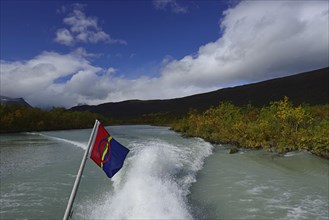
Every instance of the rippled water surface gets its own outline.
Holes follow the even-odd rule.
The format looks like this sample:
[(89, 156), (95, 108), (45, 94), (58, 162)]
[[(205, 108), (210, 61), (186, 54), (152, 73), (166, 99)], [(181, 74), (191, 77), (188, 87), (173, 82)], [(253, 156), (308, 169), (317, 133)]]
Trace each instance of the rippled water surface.
[[(245, 218), (260, 219), (328, 219), (328, 161), (303, 152), (290, 153), (282, 157), (262, 151), (247, 151), (232, 155), (227, 153), (227, 146), (214, 146), (198, 138), (184, 138), (165, 127), (143, 126), (114, 126), (107, 128), (115, 139), (130, 149), (123, 168), (114, 178), (110, 179), (89, 159), (87, 163), (74, 206), (73, 219), (197, 219), (201, 218), (234, 219)], [(1, 199), (0, 219), (14, 219), (19, 218), (36, 219), (62, 219), (67, 203), (91, 130), (79, 130), (13, 134), (0, 136), (1, 170)]]

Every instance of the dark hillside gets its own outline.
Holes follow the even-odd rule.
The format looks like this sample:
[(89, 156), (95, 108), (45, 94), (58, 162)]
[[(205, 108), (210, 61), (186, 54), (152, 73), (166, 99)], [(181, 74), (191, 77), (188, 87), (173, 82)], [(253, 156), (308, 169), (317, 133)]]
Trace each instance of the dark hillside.
[(11, 106), (12, 105), (17, 105), (21, 106), (32, 107), (22, 98), (11, 98), (3, 96), (0, 95), (0, 104), (3, 105)]
[(282, 100), (286, 95), (295, 104), (307, 103), (311, 105), (324, 104), (328, 104), (329, 90), (329, 67), (286, 77), (274, 79), (252, 84), (222, 89), (216, 91), (180, 98), (164, 100), (149, 100), (145, 101), (137, 100), (132, 100), (114, 103), (106, 103), (95, 106), (88, 106), (88, 105), (72, 107), (71, 110), (78, 111), (89, 111), (99, 113), (105, 116), (118, 119), (133, 118), (137, 118), (147, 114), (158, 113), (165, 113), (175, 115), (181, 115), (186, 113), (191, 109), (196, 109), (202, 111), (207, 109), (212, 106), (216, 106), (223, 101), (230, 101), (234, 104), (240, 106), (250, 103), (255, 106), (262, 106), (270, 103), (268, 102)]

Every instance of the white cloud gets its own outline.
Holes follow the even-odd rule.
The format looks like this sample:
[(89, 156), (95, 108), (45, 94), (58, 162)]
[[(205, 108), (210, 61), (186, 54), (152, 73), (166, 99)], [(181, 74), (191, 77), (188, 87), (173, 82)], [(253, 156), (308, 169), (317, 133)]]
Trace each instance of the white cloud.
[(112, 67), (111, 67), (106, 70), (106, 74), (110, 75), (115, 73), (116, 71), (117, 73), (117, 69), (116, 69)]
[(63, 29), (58, 29), (56, 33), (56, 36), (55, 41), (61, 44), (63, 44), (67, 46), (69, 46), (73, 45), (74, 41), (74, 39), (69, 30), (65, 29), (67, 28), (61, 28)]
[(182, 13), (187, 13), (188, 11), (188, 9), (187, 8), (182, 6), (179, 4), (178, 4), (176, 0), (153, 0), (153, 5), (155, 9), (160, 10), (164, 10), (162, 11), (169, 10), (172, 12), (177, 14)]
[(84, 50), (80, 48), (68, 54), (61, 54), (53, 52), (44, 52), (30, 60), (17, 62), (1, 61), (1, 94), (10, 97), (24, 97), (30, 104), (38, 106), (61, 106), (70, 107), (80, 103), (97, 104), (108, 101), (119, 101), (127, 99), (140, 99), (169, 98), (180, 94), (182, 95), (197, 91), (188, 87), (184, 88), (180, 87), (174, 87), (163, 83), (162, 78), (141, 77), (137, 79), (129, 80), (117, 75), (117, 69), (110, 67), (105, 69), (92, 65), (87, 58), (91, 56)]
[[(57, 30), (56, 35), (55, 42), (69, 46), (71, 46), (77, 43), (96, 43), (101, 42), (110, 43), (127, 44), (127, 42), (123, 40), (119, 39), (114, 39), (108, 34), (102, 30), (98, 23), (98, 19), (95, 17), (87, 17), (83, 10), (85, 6), (78, 4), (74, 4), (72, 12), (71, 12), (63, 19), (63, 23), (68, 27), (66, 28), (61, 28)], [(64, 7), (59, 11), (64, 14), (68, 9)]]
[[(118, 74), (117, 68), (112, 67), (102, 68), (92, 65), (88, 58), (96, 56), (80, 48), (68, 54), (61, 54), (53, 52), (44, 52), (30, 60), (13, 62), (1, 60), (1, 94), (10, 97), (25, 97), (32, 105), (53, 105), (70, 107), (80, 103), (97, 104), (112, 101), (120, 101), (130, 99), (150, 99), (179, 97), (212, 90), (236, 83), (260, 81), (266, 79), (328, 66), (328, 1), (244, 1), (225, 12), (220, 24), (223, 34), (217, 41), (201, 46), (196, 54), (186, 56), (178, 61), (170, 57), (164, 58), (160, 75), (154, 78), (143, 76), (136, 79), (126, 79)], [(89, 22), (87, 26), (91, 26), (96, 23)], [(76, 30), (80, 30), (81, 25), (77, 25)], [(62, 81), (58, 80), (63, 78), (67, 80)]]
[(179, 60), (174, 60), (167, 64), (162, 72), (162, 76), (165, 82), (169, 84), (192, 85), (205, 88), (209, 86), (224, 86), (228, 83), (246, 81), (258, 81), (270, 78), (313, 69), (328, 66), (328, 2), (324, 1), (243, 1), (234, 8), (230, 9), (225, 12), (220, 26), (224, 35), (215, 42), (212, 42), (200, 47), (196, 55), (189, 55)]
[(95, 72), (101, 71), (101, 68), (92, 66), (83, 54), (82, 50), (80, 49), (69, 54), (61, 54), (53, 52), (44, 52), (30, 60), (26, 61), (15, 62), (1, 61), (1, 94), (5, 94), (11, 97), (25, 97), (32, 105), (53, 105), (68, 106), (76, 102), (76, 98), (80, 98), (79, 91), (72, 93), (67, 93), (66, 83), (60, 84), (55, 80), (72, 75), (81, 74), (86, 71)]

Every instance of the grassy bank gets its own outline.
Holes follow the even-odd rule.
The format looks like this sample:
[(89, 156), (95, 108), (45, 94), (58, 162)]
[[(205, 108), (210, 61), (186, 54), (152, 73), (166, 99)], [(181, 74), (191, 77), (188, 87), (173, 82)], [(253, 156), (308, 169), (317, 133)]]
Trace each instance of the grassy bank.
[(108, 119), (98, 114), (87, 112), (76, 112), (58, 108), (48, 111), (35, 108), (20, 106), (0, 106), (0, 133), (28, 131), (38, 131), (71, 129), (88, 128), (92, 127), (96, 118), (106, 125), (133, 124), (169, 125), (176, 131), (180, 132), (186, 136), (200, 137), (212, 143), (231, 143), (239, 147), (250, 148), (263, 148), (282, 153), (297, 150), (306, 150), (322, 157), (329, 158), (329, 105), (312, 106), (304, 105), (295, 106), (286, 98), (280, 101), (271, 103), (267, 106), (261, 108), (248, 105), (243, 107), (236, 106), (228, 102), (221, 103), (219, 106), (211, 108), (204, 112), (191, 111), (187, 116), (175, 115), (168, 113), (164, 113), (148, 114), (138, 118)]
[(306, 150), (322, 157), (329, 158), (329, 105), (313, 106), (309, 106), (305, 105), (295, 106), (286, 98), (285, 99), (268, 105), (261, 108), (257, 108), (250, 105), (243, 107), (239, 107), (227, 102), (221, 104), (202, 113), (194, 112), (190, 112), (188, 116), (180, 120), (173, 124), (173, 129), (187, 136), (201, 137), (210, 142), (215, 143), (231, 143), (244, 148), (266, 148), (281, 153), (297, 150)]

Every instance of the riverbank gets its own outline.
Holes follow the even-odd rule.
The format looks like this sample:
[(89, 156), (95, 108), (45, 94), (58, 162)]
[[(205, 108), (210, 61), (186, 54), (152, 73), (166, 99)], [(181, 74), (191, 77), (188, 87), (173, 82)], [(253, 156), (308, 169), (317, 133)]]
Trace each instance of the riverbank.
[(51, 110), (44, 110), (37, 108), (33, 108), (28, 106), (16, 105), (0, 105), (0, 133), (9, 133), (24, 132), (39, 131), (62, 130), (75, 129), (90, 128), (94, 125), (95, 119), (99, 119), (105, 123), (109, 123), (107, 118), (95, 113), (85, 112), (78, 112), (68, 111), (63, 108), (55, 108)]
[(306, 150), (318, 156), (329, 159), (329, 105), (313, 106), (302, 105), (294, 106), (287, 97), (285, 99), (277, 102), (273, 102), (267, 106), (260, 108), (249, 105), (245, 107), (239, 107), (227, 102), (221, 104), (202, 113), (194, 112), (190, 112), (188, 116), (180, 120), (172, 125), (173, 130), (181, 133), (186, 136), (200, 137), (212, 143), (234, 144), (239, 147), (254, 149), (263, 148), (280, 153), (284, 153), (299, 150)]
[(7, 133), (33, 131), (66, 130), (70, 129), (91, 128), (96, 118), (106, 125), (143, 124), (169, 126), (174, 130), (181, 133), (184, 136), (200, 137), (211, 143), (229, 143), (239, 147), (254, 149), (263, 148), (280, 153), (299, 150), (306, 150), (314, 154), (329, 159), (329, 105), (324, 105), (312, 106), (304, 105), (294, 106), (287, 98), (260, 108), (249, 105), (242, 107), (236, 106), (228, 102), (225, 102), (216, 107), (211, 108), (204, 112), (191, 111), (187, 116), (181, 115), (172, 115), (167, 113), (147, 114), (140, 118), (127, 118), (118, 120), (111, 119), (95, 113), (85, 112), (75, 112), (59, 108), (47, 111), (36, 108), (17, 106), (0, 106), (0, 133)]

